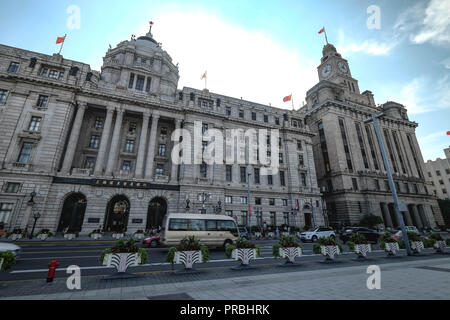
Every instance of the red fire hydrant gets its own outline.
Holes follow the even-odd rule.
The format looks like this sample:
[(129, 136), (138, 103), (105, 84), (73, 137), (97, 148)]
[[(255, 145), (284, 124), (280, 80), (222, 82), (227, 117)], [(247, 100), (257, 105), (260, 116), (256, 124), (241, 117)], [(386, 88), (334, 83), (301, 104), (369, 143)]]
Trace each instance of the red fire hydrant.
[(49, 268), (47, 279), (47, 282), (53, 282), (53, 281), (55, 274), (56, 268), (60, 265), (58, 261), (55, 259), (54, 259), (48, 264)]

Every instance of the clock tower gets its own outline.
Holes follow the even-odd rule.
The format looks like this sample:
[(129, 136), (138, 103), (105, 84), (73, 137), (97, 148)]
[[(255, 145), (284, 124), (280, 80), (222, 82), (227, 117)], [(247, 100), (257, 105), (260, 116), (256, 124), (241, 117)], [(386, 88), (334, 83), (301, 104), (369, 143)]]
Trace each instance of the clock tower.
[(323, 56), (321, 59), (321, 63), (318, 68), (318, 73), (320, 81), (326, 80), (343, 86), (343, 89), (349, 92), (358, 94), (360, 93), (358, 85), (358, 81), (351, 76), (350, 67), (349, 69), (348, 61), (341, 56), (337, 51), (335, 47), (331, 44), (326, 44), (322, 50)]

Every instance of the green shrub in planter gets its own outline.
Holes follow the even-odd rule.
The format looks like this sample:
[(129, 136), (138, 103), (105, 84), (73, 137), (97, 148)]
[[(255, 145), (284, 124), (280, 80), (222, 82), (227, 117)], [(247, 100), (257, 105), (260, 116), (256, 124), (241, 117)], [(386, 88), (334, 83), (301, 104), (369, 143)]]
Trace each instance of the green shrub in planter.
[(235, 240), (235, 245), (230, 245), (226, 247), (225, 253), (227, 257), (227, 258), (231, 258), (232, 252), (235, 249), (256, 249), (257, 251), (257, 255), (259, 256), (261, 255), (261, 251), (260, 247), (243, 238), (239, 238)]
[(300, 247), (301, 249), (301, 246), (298, 242), (297, 244), (297, 240), (295, 236), (281, 236), (278, 244), (273, 245), (273, 255), (276, 259), (277, 258), (280, 256), (279, 253), (279, 249), (281, 248), (296, 247)]
[(48, 229), (42, 229), (38, 234), (37, 232), (36, 237), (40, 235), (41, 234), (48, 234), (46, 235), (50, 238), (51, 237), (53, 237), (53, 233), (49, 231), (51, 230)]
[(434, 245), (437, 241), (436, 239), (428, 238), (429, 239), (424, 239), (423, 242), (425, 248), (433, 248), (434, 246)]
[(313, 244), (313, 252), (316, 254), (321, 254), (321, 246), (338, 246), (341, 253), (342, 251), (343, 253), (343, 249), (340, 243), (339, 243), (334, 239), (330, 237), (328, 238), (321, 237), (323, 238), (319, 238), (318, 241)]
[(123, 239), (119, 239), (115, 244), (115, 246), (109, 249), (104, 250), (99, 260), (101, 264), (102, 262), (103, 264), (104, 258), (107, 254), (116, 253), (137, 253), (141, 260), (141, 264), (145, 264), (148, 262), (148, 258), (147, 251), (144, 249), (137, 246), (135, 241), (134, 239), (130, 239), (126, 241)]
[(3, 270), (7, 270), (11, 268), (12, 266), (16, 264), (16, 258), (14, 254), (10, 251), (5, 251), (7, 252), (0, 252), (0, 260), (4, 258), (3, 263), (1, 269)]
[(345, 244), (348, 246), (350, 251), (354, 251), (356, 243), (355, 245), (355, 243), (351, 241), (347, 241)]
[(443, 239), (440, 233), (434, 232), (436, 233), (432, 233), (430, 236), (430, 239), (433, 239), (437, 241), (442, 241)]
[(200, 244), (200, 240), (198, 239), (194, 236), (189, 236), (184, 238), (180, 241), (179, 245), (169, 248), (168, 255), (167, 253), (166, 261), (172, 264), (173, 265), (175, 261), (175, 253), (178, 251), (201, 251), (202, 255), (202, 262), (206, 262), (209, 261), (210, 257), (209, 251), (207, 247), (203, 245)]
[[(383, 249), (385, 248), (385, 244), (386, 242), (391, 243), (398, 242), (397, 240), (393, 238), (393, 234), (389, 232), (385, 232), (381, 237), (378, 243), (378, 244), (381, 249)], [(400, 247), (400, 242), (399, 245)]]

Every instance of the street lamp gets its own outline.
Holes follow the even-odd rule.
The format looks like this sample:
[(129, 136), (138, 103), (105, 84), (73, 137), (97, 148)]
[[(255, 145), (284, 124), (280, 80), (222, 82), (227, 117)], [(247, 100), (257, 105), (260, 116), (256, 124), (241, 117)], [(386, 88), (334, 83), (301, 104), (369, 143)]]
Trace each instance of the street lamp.
[(30, 195), (31, 199), (28, 201), (28, 205), (33, 206), (35, 204), (34, 199), (35, 196), (37, 195), (36, 192), (34, 192), (34, 191), (30, 193)]
[(249, 236), (250, 241), (252, 237), (251, 226), (251, 208), (252, 210), (251, 201), (250, 185), (250, 181), (251, 173), (247, 173), (248, 183), (248, 217), (248, 221), (247, 221), (249, 229), (248, 228)]
[(34, 232), (37, 221), (40, 217), (40, 213), (38, 212), (34, 212), (36, 213), (33, 213), (34, 222), (32, 230), (29, 238), (32, 239), (33, 237)]
[(190, 201), (188, 197), (185, 201), (186, 203), (185, 209), (187, 213), (190, 209)]
[(221, 210), (222, 212), (222, 208), (221, 206), (222, 204), (220, 200), (219, 200), (217, 204), (218, 205), (213, 207), (215, 214), (220, 214)]
[(206, 214), (205, 202), (207, 198), (209, 199), (211, 195), (212, 194), (208, 193), (203, 192), (201, 193), (202, 201), (202, 208), (201, 212), (202, 214)]
[(380, 149), (383, 160), (387, 173), (389, 183), (391, 191), (393, 196), (394, 202), (394, 208), (396, 213), (398, 224), (400, 225), (408, 257), (412, 255), (412, 252), (409, 243), (409, 241), (404, 223), (404, 221), (399, 208), (399, 204), (396, 187), (393, 179), (389, 163), (387, 157), (385, 148), (384, 143), (382, 139), (381, 132), (378, 121), (378, 118), (384, 117), (384, 113), (378, 115), (372, 114), (371, 118), (363, 122), (368, 123), (373, 122), (375, 128), (376, 134)]

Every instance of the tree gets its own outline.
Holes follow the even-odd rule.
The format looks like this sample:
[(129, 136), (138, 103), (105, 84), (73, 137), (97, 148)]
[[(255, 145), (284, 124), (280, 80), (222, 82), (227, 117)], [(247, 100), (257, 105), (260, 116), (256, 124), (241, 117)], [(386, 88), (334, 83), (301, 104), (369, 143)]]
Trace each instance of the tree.
[(367, 214), (363, 216), (363, 217), (360, 221), (361, 226), (367, 227), (369, 228), (373, 228), (377, 225), (382, 224), (384, 223), (383, 219), (379, 216), (371, 214)]

